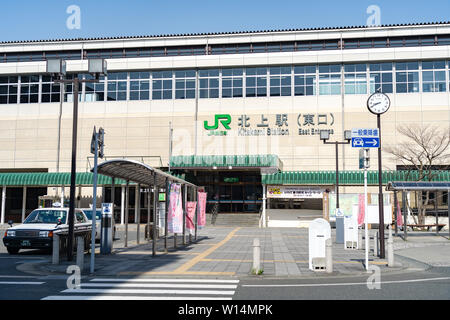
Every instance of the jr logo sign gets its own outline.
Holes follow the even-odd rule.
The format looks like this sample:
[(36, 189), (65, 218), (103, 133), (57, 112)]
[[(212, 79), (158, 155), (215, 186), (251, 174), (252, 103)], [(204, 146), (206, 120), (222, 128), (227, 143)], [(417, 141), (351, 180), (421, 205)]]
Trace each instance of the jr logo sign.
[(204, 128), (207, 130), (214, 130), (218, 129), (219, 125), (219, 121), (225, 129), (229, 130), (231, 129), (229, 125), (231, 122), (231, 116), (228, 114), (216, 114), (215, 116), (215, 120), (214, 125), (210, 126), (208, 123), (208, 121), (204, 121)]

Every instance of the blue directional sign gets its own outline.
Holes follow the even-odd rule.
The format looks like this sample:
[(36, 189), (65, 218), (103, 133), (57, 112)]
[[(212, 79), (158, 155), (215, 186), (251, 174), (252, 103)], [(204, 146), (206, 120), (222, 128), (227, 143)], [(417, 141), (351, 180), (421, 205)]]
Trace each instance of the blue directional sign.
[(380, 148), (379, 131), (378, 129), (364, 128), (358, 128), (356, 129), (352, 129), (352, 138), (351, 143), (352, 147), (359, 148)]

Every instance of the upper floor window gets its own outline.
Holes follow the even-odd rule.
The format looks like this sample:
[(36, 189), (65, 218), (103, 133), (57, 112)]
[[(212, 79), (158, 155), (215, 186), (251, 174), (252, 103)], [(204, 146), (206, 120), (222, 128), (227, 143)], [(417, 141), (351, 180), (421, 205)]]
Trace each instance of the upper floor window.
[(127, 72), (118, 72), (116, 73), (108, 73), (107, 98), (108, 101), (118, 101), (127, 100)]
[(150, 96), (150, 72), (130, 72), (130, 100), (149, 100)]
[(42, 75), (42, 86), (41, 101), (42, 103), (55, 102), (60, 102), (60, 98), (61, 94), (60, 89), (60, 83), (54, 83), (55, 78), (46, 75)]
[(222, 98), (239, 97), (243, 97), (243, 68), (234, 68), (232, 69), (222, 69)]
[(195, 70), (185, 70), (181, 71), (175, 71), (175, 99), (195, 99), (195, 87), (196, 77)]
[(316, 95), (316, 66), (294, 66), (294, 95), (298, 96), (311, 95)]
[(219, 69), (209, 69), (207, 70), (200, 70), (199, 73), (200, 95), (200, 98), (219, 98)]
[(39, 75), (27, 75), (25, 76), (21, 76), (20, 97), (20, 103), (38, 103), (39, 99)]
[(400, 63), (396, 63), (396, 93), (406, 93), (419, 92), (419, 62), (402, 62)]
[(0, 104), (13, 104), (17, 103), (18, 85), (18, 76), (0, 76)]
[[(64, 93), (64, 102), (73, 102), (74, 93), (73, 88), (74, 90), (74, 84), (72, 83), (65, 83), (64, 86), (65, 86)], [(73, 79), (77, 77), (82, 80), (82, 74), (66, 74), (66, 79)], [(82, 97), (82, 83), (79, 82), (78, 87), (78, 101), (81, 101)]]
[(393, 93), (393, 82), (392, 67), (392, 63), (377, 63), (369, 65), (369, 79), (370, 93), (374, 93), (380, 89), (382, 93)]
[(246, 97), (254, 97), (267, 96), (267, 68), (246, 68)]
[(446, 80), (445, 65), (445, 61), (422, 61), (422, 79), (423, 85), (422, 83), (423, 92), (446, 92)]
[(334, 65), (319, 65), (319, 95), (337, 95), (341, 94), (341, 65), (336, 64)]
[(270, 96), (291, 96), (291, 66), (287, 67), (270, 67)]
[[(104, 101), (105, 97), (105, 79), (104, 75), (99, 77), (99, 82), (86, 82), (85, 85), (85, 101), (88, 102), (100, 101)], [(91, 75), (87, 74), (86, 73), (85, 78), (91, 80), (95, 78)]]
[(173, 86), (172, 84), (173, 78), (172, 71), (162, 71), (158, 72), (152, 72), (152, 99), (158, 100), (159, 99), (172, 99), (172, 90)]
[(367, 68), (366, 64), (349, 64), (344, 66), (344, 72), (345, 94), (366, 94), (367, 92), (366, 67)]

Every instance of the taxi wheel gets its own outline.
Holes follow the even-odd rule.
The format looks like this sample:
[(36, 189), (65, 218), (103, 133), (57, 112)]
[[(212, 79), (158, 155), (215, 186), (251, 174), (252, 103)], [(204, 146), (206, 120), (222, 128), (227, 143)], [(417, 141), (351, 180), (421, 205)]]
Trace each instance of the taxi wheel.
[(9, 254), (17, 254), (19, 252), (20, 248), (12, 247), (7, 247), (7, 250)]

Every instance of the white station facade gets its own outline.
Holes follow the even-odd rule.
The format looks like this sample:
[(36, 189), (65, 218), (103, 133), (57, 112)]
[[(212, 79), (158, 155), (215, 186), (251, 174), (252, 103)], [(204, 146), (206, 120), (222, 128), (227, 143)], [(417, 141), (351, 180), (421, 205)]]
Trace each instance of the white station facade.
[[(403, 139), (397, 131), (399, 125), (411, 123), (422, 125), (433, 124), (448, 128), (450, 120), (449, 66), (450, 54), (450, 22), (371, 27), (351, 27), (126, 37), (0, 42), (0, 186), (2, 190), (2, 212), (4, 219), (20, 220), (21, 213), (36, 208), (38, 196), (60, 193), (63, 185), (68, 196), (67, 175), (71, 167), (73, 87), (68, 84), (61, 87), (46, 71), (46, 59), (61, 58), (67, 61), (67, 78), (93, 78), (88, 73), (88, 59), (102, 58), (107, 60), (107, 74), (96, 83), (80, 84), (78, 131), (77, 172), (89, 174), (93, 162), (90, 147), (93, 126), (105, 128), (105, 158), (130, 158), (175, 173), (207, 190), (209, 206), (219, 202), (220, 213), (260, 212), (264, 193), (274, 206), (294, 207), (297, 199), (303, 199), (301, 206), (323, 209), (323, 193), (335, 194), (335, 146), (322, 143), (319, 136), (320, 130), (329, 130), (331, 141), (344, 141), (344, 131), (359, 128), (377, 128), (376, 117), (367, 110), (367, 98), (378, 89), (389, 96), (391, 107), (382, 117), (382, 146), (400, 143)], [(340, 193), (362, 193), (362, 172), (358, 168), (359, 149), (342, 144), (339, 148), (339, 169), (342, 175)], [(400, 164), (383, 152), (383, 169), (394, 178), (401, 176)], [(81, 200), (91, 195), (90, 181), (88, 177), (77, 195)], [(368, 190), (374, 194), (378, 190), (375, 170)], [(108, 198), (109, 183), (106, 178), (102, 184), (104, 197)], [(376, 149), (372, 149), (372, 170), (376, 169)], [(117, 188), (117, 198), (120, 202), (121, 189)]]

